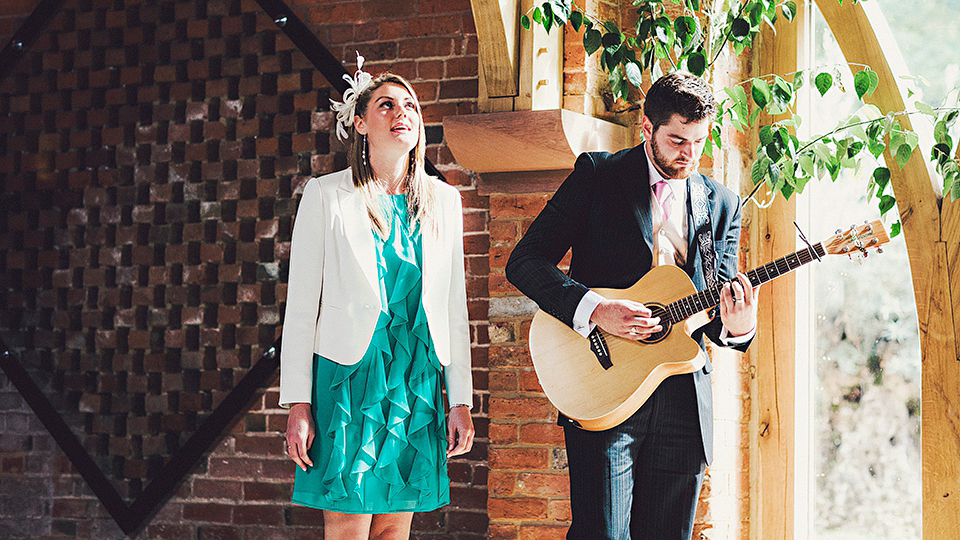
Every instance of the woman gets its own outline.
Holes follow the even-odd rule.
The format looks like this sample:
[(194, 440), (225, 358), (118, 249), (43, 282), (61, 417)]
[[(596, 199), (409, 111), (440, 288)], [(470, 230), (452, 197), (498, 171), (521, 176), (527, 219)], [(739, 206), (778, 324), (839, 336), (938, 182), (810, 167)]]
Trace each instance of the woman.
[[(424, 173), (425, 136), (420, 106), (409, 83), (398, 75), (384, 74), (375, 79), (361, 70), (363, 58), (358, 56), (358, 70), (342, 103), (333, 103), (338, 113), (338, 137), (352, 136), (348, 152), (349, 169), (310, 180), (304, 189), (293, 232), (281, 358), (280, 406), (290, 407), (286, 435), (288, 456), (298, 465), (292, 498), (295, 503), (324, 510), (324, 537), (339, 539), (408, 539), (413, 512), (431, 511), (450, 502), (446, 458), (470, 451), (475, 433), (470, 415), (472, 387), (463, 261), (461, 201), (457, 190)], [(442, 390), (445, 385), (450, 408), (446, 428)]]

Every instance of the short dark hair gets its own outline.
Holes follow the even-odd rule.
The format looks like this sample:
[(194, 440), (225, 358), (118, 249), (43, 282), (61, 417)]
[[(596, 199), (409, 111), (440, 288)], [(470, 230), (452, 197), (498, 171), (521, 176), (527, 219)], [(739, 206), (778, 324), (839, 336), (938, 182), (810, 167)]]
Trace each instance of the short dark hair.
[(678, 72), (672, 72), (656, 80), (647, 93), (646, 99), (644, 103), (644, 114), (653, 124), (654, 131), (662, 125), (668, 123), (674, 114), (678, 114), (687, 122), (698, 122), (706, 118), (712, 119), (718, 109), (710, 86), (701, 78), (688, 73)]

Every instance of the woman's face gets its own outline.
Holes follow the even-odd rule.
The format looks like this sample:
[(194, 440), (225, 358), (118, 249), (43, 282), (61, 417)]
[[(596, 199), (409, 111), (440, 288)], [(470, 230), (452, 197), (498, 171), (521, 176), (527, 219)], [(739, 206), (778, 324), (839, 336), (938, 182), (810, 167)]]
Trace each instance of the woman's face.
[(420, 119), (415, 100), (403, 86), (392, 83), (385, 83), (373, 91), (365, 113), (362, 117), (355, 117), (355, 127), (357, 132), (367, 137), (371, 152), (382, 152), (407, 154), (417, 145), (420, 131)]

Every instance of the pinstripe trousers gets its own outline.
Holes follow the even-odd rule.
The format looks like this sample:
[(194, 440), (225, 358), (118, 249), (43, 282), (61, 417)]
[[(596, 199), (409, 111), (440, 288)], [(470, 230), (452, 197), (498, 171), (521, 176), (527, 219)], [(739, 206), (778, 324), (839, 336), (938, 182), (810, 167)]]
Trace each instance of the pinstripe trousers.
[(569, 466), (570, 494), (573, 522), (567, 534), (567, 540), (690, 540), (697, 503), (706, 465), (701, 438), (696, 397), (692, 375), (678, 375), (667, 378), (637, 412), (617, 427), (599, 432), (585, 431), (562, 419)]

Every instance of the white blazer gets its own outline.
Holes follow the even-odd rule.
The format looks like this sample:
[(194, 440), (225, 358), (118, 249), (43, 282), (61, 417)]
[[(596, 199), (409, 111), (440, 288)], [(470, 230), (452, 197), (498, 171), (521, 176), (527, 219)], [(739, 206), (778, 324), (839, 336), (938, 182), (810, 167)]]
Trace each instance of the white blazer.
[[(313, 354), (317, 354), (343, 365), (354, 364), (360, 360), (370, 344), (381, 309), (374, 237), (362, 194), (354, 187), (350, 168), (342, 171), (308, 180), (298, 208), (292, 238), (286, 304), (282, 336), (279, 405), (287, 407), (294, 403), (311, 402)], [(472, 383), (469, 330), (464, 277), (462, 203), (457, 189), (435, 179), (439, 225), (436, 233), (426, 227), (422, 229), (422, 301), (435, 351), (443, 367), (449, 404), (472, 404)]]

